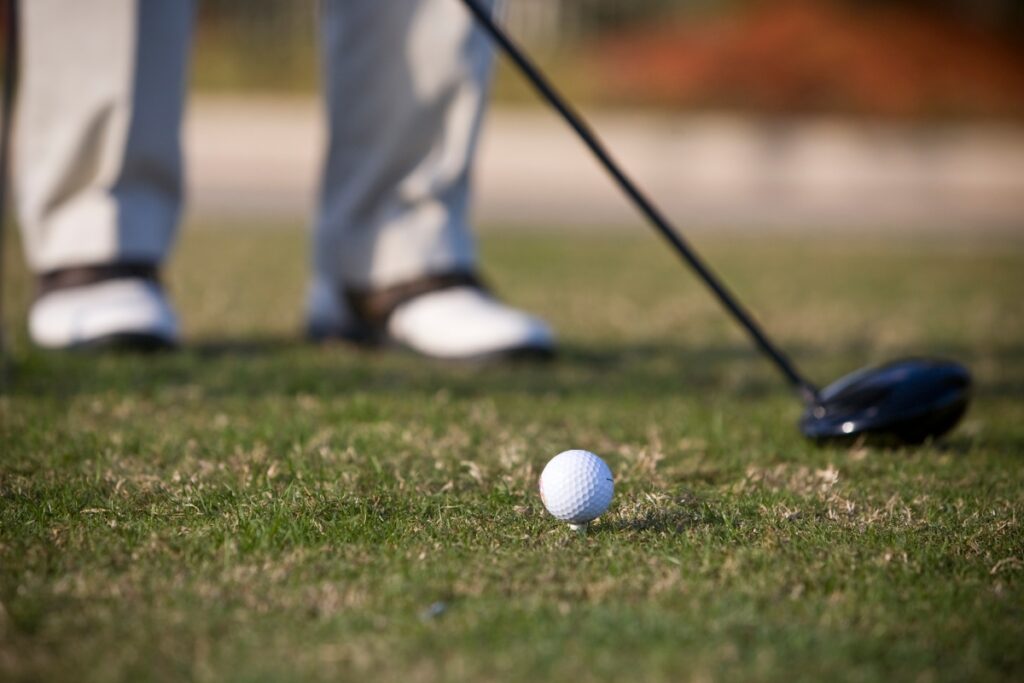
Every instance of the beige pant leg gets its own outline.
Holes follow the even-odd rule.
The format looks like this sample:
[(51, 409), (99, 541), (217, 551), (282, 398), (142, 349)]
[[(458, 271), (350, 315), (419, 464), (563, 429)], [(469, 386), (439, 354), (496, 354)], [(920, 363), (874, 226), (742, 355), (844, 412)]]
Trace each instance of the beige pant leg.
[(473, 267), (476, 249), (468, 225), (469, 173), (487, 91), (492, 53), (487, 37), (474, 28), (471, 17), (459, 0), (323, 0), (321, 22), (325, 82), (330, 138), (314, 240), (314, 266), (321, 279), (357, 287), (381, 287), (433, 273)]
[(192, 22), (192, 3), (187, 0), (32, 0), (21, 3), (23, 47), (16, 144), (17, 201), (27, 257), (31, 268), (39, 273), (72, 266), (118, 262), (162, 262), (170, 247), (178, 220), (182, 191), (179, 133), (185, 88), (186, 57)]

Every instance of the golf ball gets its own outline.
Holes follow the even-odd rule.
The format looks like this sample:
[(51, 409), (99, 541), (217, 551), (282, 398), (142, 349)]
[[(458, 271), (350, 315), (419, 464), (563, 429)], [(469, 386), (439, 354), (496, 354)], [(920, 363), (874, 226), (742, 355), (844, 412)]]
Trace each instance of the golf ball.
[(541, 474), (539, 485), (541, 497), (546, 508), (556, 518), (574, 525), (583, 525), (593, 520), (606, 511), (611, 502), (614, 490), (613, 476), (607, 464), (595, 454), (584, 450), (570, 450), (557, 455), (547, 464)]

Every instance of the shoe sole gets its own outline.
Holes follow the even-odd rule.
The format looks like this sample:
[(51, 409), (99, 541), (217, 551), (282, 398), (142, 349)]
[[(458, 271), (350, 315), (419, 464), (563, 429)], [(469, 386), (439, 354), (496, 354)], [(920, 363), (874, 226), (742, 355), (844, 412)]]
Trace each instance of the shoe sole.
[(556, 359), (558, 354), (556, 349), (548, 347), (523, 346), (470, 356), (449, 359), (423, 356), (432, 360), (443, 362), (474, 364), (483, 364), (503, 362), (543, 363), (550, 362)]
[(440, 357), (423, 354), (405, 345), (388, 338), (383, 338), (370, 332), (356, 329), (348, 330), (326, 330), (322, 328), (310, 327), (306, 329), (306, 338), (308, 342), (319, 345), (327, 345), (338, 343), (364, 351), (402, 351), (434, 362), (460, 364), (481, 364), (501, 362), (547, 362), (557, 358), (557, 350), (551, 347), (541, 346), (521, 346), (496, 351), (453, 358)]

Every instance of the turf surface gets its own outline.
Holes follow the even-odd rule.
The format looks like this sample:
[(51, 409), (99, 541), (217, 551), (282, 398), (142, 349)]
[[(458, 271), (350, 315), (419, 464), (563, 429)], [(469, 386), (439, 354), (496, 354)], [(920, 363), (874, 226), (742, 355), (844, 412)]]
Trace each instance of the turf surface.
[[(85, 356), (31, 352), (19, 332), (0, 409), (0, 679), (64, 681), (494, 680), (953, 681), (1020, 680), (1024, 673), (1024, 245), (1017, 240), (890, 241), (738, 236), (700, 239), (711, 259), (812, 376), (830, 379), (864, 364), (906, 354), (940, 354), (967, 362), (978, 376), (977, 400), (962, 427), (946, 441), (914, 450), (816, 448), (797, 435), (797, 402), (698, 286), (649, 236), (487, 233), (482, 244), (492, 278), (509, 299), (549, 317), (563, 335), (565, 352), (555, 363), (465, 367), (297, 342), (306, 246), (298, 230), (187, 232), (169, 279), (192, 344), (182, 353), (154, 356)], [(546, 517), (536, 493), (536, 477), (549, 456), (577, 446), (605, 456), (618, 477), (613, 509), (584, 537)], [(29, 285), (19, 273), (7, 317), (22, 315)]]

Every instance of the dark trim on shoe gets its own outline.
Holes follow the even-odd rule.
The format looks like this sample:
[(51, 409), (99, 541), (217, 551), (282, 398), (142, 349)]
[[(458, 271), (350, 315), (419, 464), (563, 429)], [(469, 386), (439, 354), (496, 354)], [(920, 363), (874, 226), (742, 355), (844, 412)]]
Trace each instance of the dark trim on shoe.
[(468, 287), (487, 292), (489, 291), (477, 274), (466, 271), (427, 275), (416, 279), (381, 289), (365, 289), (349, 288), (344, 291), (344, 295), (354, 316), (377, 335), (383, 334), (390, 316), (400, 305), (425, 294), (460, 287)]
[(65, 268), (51, 271), (38, 275), (36, 294), (37, 299), (51, 292), (91, 285), (111, 280), (126, 279), (141, 279), (160, 284), (158, 265), (150, 263), (117, 263)]

